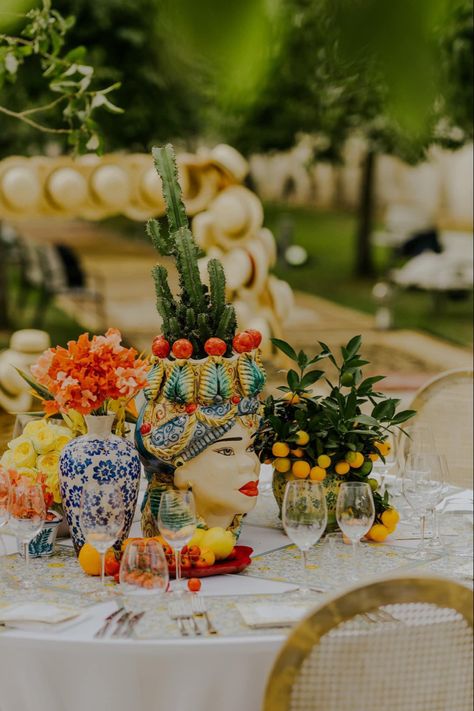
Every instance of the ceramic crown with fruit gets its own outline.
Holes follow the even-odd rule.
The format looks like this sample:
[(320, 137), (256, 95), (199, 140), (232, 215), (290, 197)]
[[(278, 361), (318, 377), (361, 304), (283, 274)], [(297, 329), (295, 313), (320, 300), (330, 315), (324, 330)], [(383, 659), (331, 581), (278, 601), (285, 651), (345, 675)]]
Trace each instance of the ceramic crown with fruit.
[[(278, 398), (270, 397), (266, 400), (263, 417), (255, 438), (255, 448), (262, 462), (272, 463), (274, 468), (273, 491), (281, 510), (284, 489), (289, 479), (299, 478), (322, 482), (326, 492), (329, 528), (335, 527), (335, 507), (339, 486), (342, 481), (368, 482), (372, 489), (377, 517), (369, 535), (374, 540), (381, 541), (395, 529), (399, 516), (390, 503), (388, 493), (380, 494), (378, 480), (371, 476), (374, 462), (380, 458), (384, 461), (389, 452), (388, 436), (394, 428), (398, 428), (415, 414), (412, 410), (397, 411), (399, 400), (388, 398), (373, 388), (385, 376), (362, 377), (362, 368), (369, 363), (360, 356), (361, 336), (356, 336), (341, 350), (342, 362), (338, 363), (334, 354), (326, 344), (320, 342), (321, 352), (311, 359), (302, 350), (297, 354), (291, 346), (284, 341), (273, 339), (274, 345), (287, 355), (296, 365), (287, 372), (287, 384), (278, 388), (283, 394)], [(336, 373), (338, 382), (332, 382), (326, 372), (317, 367), (321, 361), (330, 361)], [(329, 388), (329, 394), (325, 396), (313, 394), (311, 387), (323, 380)]]
[[(178, 181), (175, 157), (171, 146), (152, 149), (155, 165), (161, 178), (167, 208), (168, 234), (163, 234), (156, 219), (148, 222), (147, 231), (158, 253), (175, 259), (179, 280), (179, 293), (176, 297), (171, 291), (166, 268), (160, 264), (153, 269), (158, 311), (162, 320), (162, 332), (152, 343), (152, 365), (144, 392), (146, 401), (139, 415), (136, 431), (136, 444), (144, 465), (148, 486), (143, 508), (142, 525), (145, 536), (157, 534), (156, 517), (162, 492), (169, 487), (192, 488), (201, 526), (229, 528), (238, 534), (241, 516), (254, 507), (258, 488), (259, 464), (251, 446), (251, 437), (257, 425), (261, 408), (259, 396), (266, 380), (259, 349), (261, 334), (256, 331), (237, 332), (234, 307), (226, 302), (225, 275), (221, 264), (216, 258), (208, 262), (209, 285), (202, 283), (198, 266), (199, 250), (190, 231)], [(224, 468), (219, 456), (228, 458)]]

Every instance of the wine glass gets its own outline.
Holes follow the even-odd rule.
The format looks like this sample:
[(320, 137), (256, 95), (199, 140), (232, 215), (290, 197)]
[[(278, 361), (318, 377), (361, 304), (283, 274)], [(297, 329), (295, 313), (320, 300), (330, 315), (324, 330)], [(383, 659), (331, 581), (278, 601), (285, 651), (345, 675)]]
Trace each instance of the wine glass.
[(311, 591), (308, 585), (307, 564), (307, 554), (309, 549), (319, 541), (327, 526), (327, 507), (324, 489), (319, 482), (308, 480), (294, 480), (287, 483), (282, 506), (282, 521), (286, 534), (302, 553), (303, 569), (303, 584), (299, 589), (300, 595), (307, 595)]
[(403, 475), (403, 494), (410, 505), (419, 517), (421, 533), (421, 539), (419, 547), (412, 553), (406, 555), (407, 558), (417, 560), (430, 560), (434, 556), (425, 545), (425, 534), (426, 516), (441, 500), (444, 489), (444, 475), (439, 455), (431, 453), (413, 453), (408, 455)]
[(180, 592), (181, 580), (181, 573), (180, 554), (182, 549), (191, 539), (194, 534), (196, 527), (196, 514), (194, 497), (191, 491), (184, 491), (173, 489), (169, 489), (164, 491), (161, 497), (158, 514), (158, 526), (161, 534), (165, 540), (173, 549), (175, 555), (176, 583), (175, 588), (177, 592)]
[(104, 590), (105, 587), (105, 553), (118, 539), (122, 531), (125, 521), (125, 515), (123, 498), (119, 486), (112, 483), (100, 483), (91, 481), (84, 486), (81, 497), (80, 520), (81, 529), (87, 543), (91, 544), (101, 555), (101, 583)]
[(397, 474), (398, 456), (397, 439), (390, 433), (385, 441), (389, 446), (389, 450), (383, 459), (379, 459), (374, 463), (372, 473), (378, 475), (381, 496), (384, 495), (386, 484), (385, 480), (388, 475), (392, 473), (396, 475)]
[(449, 471), (447, 461), (445, 455), (433, 455), (439, 462), (439, 469), (437, 461), (435, 471), (441, 471), (442, 475), (443, 485), (436, 500), (433, 500), (433, 507), (429, 510), (432, 515), (433, 527), (432, 537), (427, 545), (427, 549), (442, 552), (446, 549), (441, 539), (440, 534), (438, 506), (444, 501), (449, 492), (449, 487), (447, 483), (449, 480)]
[(2, 527), (5, 526), (9, 519), (10, 515), (10, 505), (11, 487), (9, 474), (0, 466), (0, 536), (2, 543), (2, 547), (6, 556), (7, 552), (1, 532)]
[(46, 519), (46, 508), (41, 484), (30, 482), (22, 481), (11, 488), (10, 497), (10, 510), (9, 527), (17, 539), (19, 551), (23, 548), (25, 563), (22, 587), (27, 588), (33, 587), (30, 575), (29, 543), (41, 530)]
[(122, 558), (119, 574), (121, 590), (126, 594), (147, 597), (155, 596), (166, 591), (169, 583), (169, 574), (168, 567), (162, 547), (157, 541), (150, 539), (144, 539), (137, 541), (131, 541), (127, 545)]
[(336, 518), (339, 526), (345, 536), (350, 539), (352, 545), (354, 573), (352, 577), (357, 578), (358, 549), (361, 538), (369, 531), (373, 524), (375, 517), (375, 508), (372, 491), (370, 485), (364, 482), (345, 482), (341, 484), (336, 503)]

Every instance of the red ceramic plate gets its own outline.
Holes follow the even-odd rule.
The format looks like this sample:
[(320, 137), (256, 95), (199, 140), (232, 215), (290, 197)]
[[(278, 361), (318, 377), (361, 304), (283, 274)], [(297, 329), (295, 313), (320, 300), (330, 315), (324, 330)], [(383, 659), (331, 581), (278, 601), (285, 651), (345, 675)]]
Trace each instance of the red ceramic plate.
[[(211, 566), (205, 567), (192, 567), (182, 571), (182, 578), (194, 578), (233, 573), (239, 573), (251, 564), (251, 555), (254, 550), (250, 547), (237, 545), (235, 548), (235, 554), (233, 558), (220, 561)], [(175, 578), (174, 570), (170, 570), (170, 577)]]

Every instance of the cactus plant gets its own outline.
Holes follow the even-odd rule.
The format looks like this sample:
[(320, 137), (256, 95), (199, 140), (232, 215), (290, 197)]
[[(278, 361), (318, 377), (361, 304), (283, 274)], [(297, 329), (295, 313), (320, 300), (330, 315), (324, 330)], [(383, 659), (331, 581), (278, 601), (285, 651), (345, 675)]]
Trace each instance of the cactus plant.
[(216, 259), (210, 259), (208, 266), (210, 289), (201, 281), (198, 264), (199, 249), (193, 238), (183, 202), (177, 172), (176, 160), (173, 148), (169, 144), (163, 147), (154, 147), (152, 152), (156, 169), (162, 180), (162, 188), (167, 210), (168, 234), (163, 234), (156, 219), (149, 220), (146, 228), (153, 245), (160, 255), (174, 258), (179, 276), (179, 295), (174, 297), (169, 285), (167, 269), (162, 265), (155, 266), (153, 270), (157, 309), (162, 319), (162, 329), (164, 337), (171, 343), (180, 338), (187, 338), (192, 344), (195, 357), (205, 357), (204, 344), (208, 338), (215, 336), (224, 340), (227, 346), (226, 356), (232, 353), (232, 340), (236, 327), (236, 318), (233, 306), (226, 303), (225, 290), (225, 274), (221, 263)]

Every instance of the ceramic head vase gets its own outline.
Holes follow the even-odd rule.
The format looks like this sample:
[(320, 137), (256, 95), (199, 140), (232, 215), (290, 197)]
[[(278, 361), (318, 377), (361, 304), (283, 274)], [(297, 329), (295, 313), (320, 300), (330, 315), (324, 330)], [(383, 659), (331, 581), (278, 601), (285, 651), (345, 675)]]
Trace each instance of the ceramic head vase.
[(259, 461), (252, 448), (252, 435), (258, 424), (260, 409), (259, 396), (266, 380), (258, 348), (262, 337), (256, 331), (237, 334), (234, 307), (226, 303), (224, 269), (217, 259), (208, 262), (209, 287), (201, 282), (198, 264), (199, 250), (189, 229), (177, 176), (175, 158), (171, 146), (153, 149), (155, 164), (161, 178), (170, 234), (162, 236), (158, 223), (151, 219), (147, 231), (160, 254), (174, 257), (179, 275), (180, 292), (176, 298), (171, 292), (166, 269), (162, 266), (155, 267), (154, 274), (158, 310), (162, 319), (162, 334), (155, 339), (152, 347), (154, 358), (144, 393), (146, 401), (140, 413), (136, 430), (136, 444), (146, 471), (148, 486), (142, 510), (143, 535), (158, 534), (156, 519), (162, 492), (167, 488), (193, 489), (200, 526), (222, 526), (238, 533), (242, 516), (254, 507), (258, 490)]

